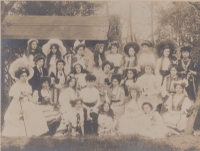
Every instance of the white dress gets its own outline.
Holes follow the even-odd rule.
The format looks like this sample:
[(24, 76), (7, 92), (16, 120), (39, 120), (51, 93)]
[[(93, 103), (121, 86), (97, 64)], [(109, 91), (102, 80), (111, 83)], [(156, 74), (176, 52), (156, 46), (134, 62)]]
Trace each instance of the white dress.
[(50, 77), (51, 72), (55, 73), (56, 71), (56, 64), (57, 58), (56, 60), (56, 55), (53, 55), (50, 60), (49, 65), (49, 69), (48, 72)]
[(123, 56), (121, 54), (115, 53), (117, 54), (109, 54), (106, 59), (110, 62), (114, 63), (114, 67), (120, 67), (121, 66), (122, 58)]
[(29, 84), (25, 83), (15, 82), (17, 83), (13, 84), (9, 92), (9, 96), (13, 97), (12, 101), (9, 106), (6, 112), (4, 117), (5, 125), (4, 129), (2, 133), (2, 136), (39, 136), (49, 131), (45, 118), (42, 111), (39, 106), (29, 101), (27, 97), (25, 97), (21, 100), (18, 99), (21, 97), (21, 92), (26, 92), (31, 94), (32, 92), (31, 86)]
[(81, 90), (86, 87), (86, 82), (85, 78), (87, 74), (85, 73), (81, 73), (79, 74), (75, 74), (75, 78), (77, 79), (77, 87), (80, 91)]
[(34, 67), (35, 66), (34, 57), (31, 53), (28, 58), (25, 54), (24, 54), (22, 58), (27, 60), (29, 64), (29, 66)]

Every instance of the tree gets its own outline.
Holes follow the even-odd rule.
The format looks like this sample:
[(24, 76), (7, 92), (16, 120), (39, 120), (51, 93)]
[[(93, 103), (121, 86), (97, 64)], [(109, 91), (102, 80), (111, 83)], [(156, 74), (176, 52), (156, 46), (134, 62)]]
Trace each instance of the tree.
[(14, 5), (16, 2), (17, 1), (11, 1), (6, 4), (4, 1), (1, 1), (1, 21), (2, 23), (8, 13)]

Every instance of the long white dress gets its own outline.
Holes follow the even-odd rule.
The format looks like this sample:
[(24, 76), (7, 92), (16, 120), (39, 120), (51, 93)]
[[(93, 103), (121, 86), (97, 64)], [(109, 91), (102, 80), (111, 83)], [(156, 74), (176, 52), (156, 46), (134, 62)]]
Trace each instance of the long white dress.
[(125, 113), (120, 117), (119, 122), (119, 126), (118, 131), (122, 134), (137, 134), (139, 131), (141, 127), (140, 122), (141, 124), (141, 117), (144, 113), (140, 108), (135, 100), (136, 99), (131, 99), (125, 106)]
[(16, 82), (17, 83), (13, 84), (9, 92), (9, 96), (13, 98), (6, 112), (4, 117), (5, 125), (4, 129), (2, 133), (2, 136), (39, 136), (49, 131), (45, 118), (42, 111), (39, 106), (29, 101), (27, 97), (22, 98), (24, 99), (19, 100), (20, 97), (22, 92), (32, 93), (32, 90), (30, 85), (26, 83)]

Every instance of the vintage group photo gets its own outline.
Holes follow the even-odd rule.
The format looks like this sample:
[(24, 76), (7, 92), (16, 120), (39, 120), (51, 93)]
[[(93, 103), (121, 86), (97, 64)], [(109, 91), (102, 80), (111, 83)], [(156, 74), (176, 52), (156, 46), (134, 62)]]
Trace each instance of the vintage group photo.
[(181, 2), (171, 1), (167, 2), (153, 1), (43, 1), (6, 1), (1, 1), (1, 149), (7, 151), (47, 150), (52, 151), (58, 150), (93, 151), (102, 151), (106, 150), (117, 151), (135, 151), (186, 150), (191, 151), (200, 149), (200, 16), (200, 2)]

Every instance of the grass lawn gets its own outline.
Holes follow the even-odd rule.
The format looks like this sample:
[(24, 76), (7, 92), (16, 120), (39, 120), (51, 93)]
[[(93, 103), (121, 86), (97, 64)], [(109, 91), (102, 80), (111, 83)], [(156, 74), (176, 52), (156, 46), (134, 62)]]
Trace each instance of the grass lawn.
[(187, 136), (181, 135), (183, 136), (175, 136), (162, 139), (156, 139), (154, 140), (145, 138), (138, 136), (129, 136), (107, 137), (90, 136), (80, 137), (75, 138), (66, 136), (62, 137), (48, 137), (28, 138), (23, 137), (21, 138), (14, 138), (2, 137), (1, 147), (2, 151), (15, 151), (19, 150), (26, 151), (162, 151), (179, 151), (186, 150), (191, 151), (200, 150), (200, 136)]

